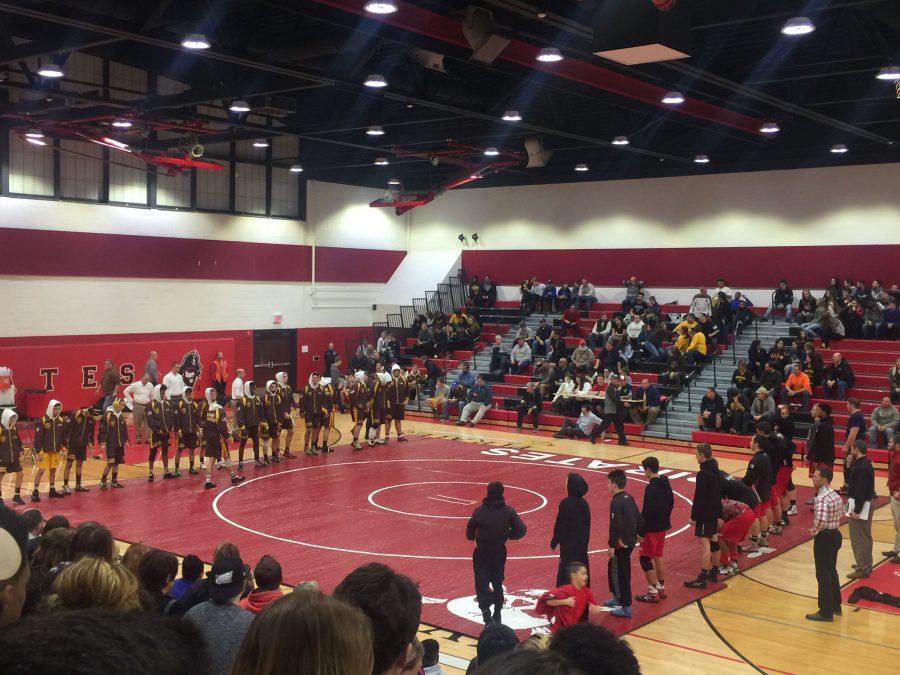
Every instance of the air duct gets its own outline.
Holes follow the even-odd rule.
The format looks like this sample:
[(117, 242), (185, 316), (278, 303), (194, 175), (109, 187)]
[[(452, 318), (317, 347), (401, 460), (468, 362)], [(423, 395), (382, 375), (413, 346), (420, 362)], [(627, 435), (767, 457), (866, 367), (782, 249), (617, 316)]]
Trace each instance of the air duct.
[(594, 54), (625, 65), (632, 65), (680, 59), (690, 57), (691, 33), (690, 3), (684, 2), (663, 4), (654, 0), (614, 0), (604, 4), (594, 21)]
[(493, 63), (506, 48), (510, 44), (510, 40), (495, 34), (495, 27), (492, 14), (488, 10), (470, 5), (467, 9), (466, 17), (462, 24), (462, 33), (473, 50), (472, 59), (488, 64)]

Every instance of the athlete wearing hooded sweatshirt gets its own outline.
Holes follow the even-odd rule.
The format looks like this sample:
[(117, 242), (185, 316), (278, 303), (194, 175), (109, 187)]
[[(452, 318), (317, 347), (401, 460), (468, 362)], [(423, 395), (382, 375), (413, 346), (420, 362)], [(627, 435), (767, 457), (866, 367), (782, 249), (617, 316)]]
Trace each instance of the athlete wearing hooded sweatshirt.
[(590, 534), (591, 515), (589, 506), (584, 496), (588, 491), (588, 484), (580, 474), (572, 472), (567, 475), (566, 482), (567, 497), (560, 501), (552, 538), (550, 544), (551, 549), (559, 548), (560, 559), (556, 586), (563, 586), (569, 583), (569, 565), (574, 562), (580, 562), (588, 569), (588, 549)]
[(193, 398), (193, 388), (189, 386), (184, 389), (175, 407), (175, 423), (178, 439), (177, 448), (174, 463), (174, 474), (176, 478), (181, 477), (180, 466), (181, 455), (185, 447), (189, 449), (189, 473), (194, 475), (198, 473), (194, 467), (195, 451), (200, 444), (199, 434), (203, 415), (205, 414), (202, 404)]
[(352, 430), (352, 441), (351, 446), (356, 450), (362, 449), (358, 439), (364, 421), (368, 415), (371, 392), (367, 384), (365, 372), (361, 370), (356, 372), (353, 378), (349, 378), (345, 391), (348, 407), (354, 426)]
[(161, 454), (164, 471), (163, 479), (174, 479), (175, 475), (169, 471), (168, 462), (168, 454), (171, 437), (177, 426), (174, 406), (176, 405), (166, 397), (166, 385), (156, 385), (153, 390), (147, 420), (150, 431), (150, 444), (148, 460), (149, 471), (148, 482), (154, 482), (153, 468), (158, 450)]
[(297, 457), (290, 452), (292, 440), (294, 433), (294, 422), (292, 416), (292, 410), (295, 406), (292, 389), (288, 383), (288, 374), (283, 371), (276, 373), (275, 378), (281, 400), (281, 407), (280, 427), (287, 431), (283, 447), (284, 449), (283, 454), (284, 458), (292, 459)]
[(265, 392), (262, 398), (261, 435), (263, 442), (263, 449), (266, 456), (265, 463), (268, 463), (268, 446), (271, 441), (272, 455), (272, 462), (277, 463), (281, 461), (278, 455), (280, 434), (281, 410), (280, 394), (277, 383), (273, 380), (267, 380)]
[(25, 504), (20, 495), (23, 478), (23, 472), (21, 462), (21, 454), (23, 450), (23, 445), (17, 431), (16, 424), (18, 417), (17, 413), (11, 407), (3, 410), (0, 416), (0, 480), (8, 473), (16, 474), (14, 502), (20, 505)]
[(301, 393), (300, 407), (304, 416), (306, 430), (304, 440), (304, 455), (319, 455), (318, 437), (326, 418), (330, 412), (325, 406), (326, 393), (319, 385), (321, 376), (315, 372), (309, 375), (308, 383)]
[[(505, 574), (506, 550), (506, 540), (517, 540), (523, 538), (527, 528), (515, 510), (506, 504), (503, 495), (504, 487), (501, 482), (490, 482), (487, 487), (487, 495), (480, 506), (475, 509), (467, 524), (466, 538), (477, 543), (473, 555), (473, 563), (476, 598), (486, 625), (492, 622), (501, 623), (501, 611), (504, 599), (502, 586)], [(493, 604), (494, 610), (492, 619), (490, 608)]]
[(60, 460), (60, 451), (65, 452), (65, 420), (61, 414), (62, 406), (58, 400), (52, 399), (48, 404), (46, 411), (36, 425), (34, 439), (34, 450), (38, 453), (37, 472), (35, 476), (31, 502), (40, 502), (39, 487), (44, 471), (49, 471), (49, 498), (60, 498), (64, 496), (61, 492), (57, 493), (55, 486), (56, 473)]
[(87, 447), (93, 445), (94, 439), (95, 419), (91, 409), (86, 407), (74, 410), (67, 418), (66, 440), (67, 454), (67, 460), (63, 480), (63, 494), (69, 494), (68, 486), (71, 473), (72, 465), (75, 464), (76, 481), (75, 492), (86, 492), (90, 490), (82, 486), (82, 471), (83, 463), (87, 457)]
[(256, 467), (264, 466), (260, 461), (259, 453), (260, 419), (262, 407), (262, 402), (256, 394), (256, 388), (254, 380), (249, 380), (243, 383), (243, 396), (235, 402), (235, 421), (238, 427), (238, 436), (240, 440), (239, 451), (239, 469), (242, 468), (245, 447), (249, 438), (252, 442), (254, 459)]
[(386, 395), (389, 400), (389, 419), (386, 425), (385, 434), (385, 441), (389, 441), (390, 435), (390, 420), (393, 420), (397, 435), (397, 441), (407, 441), (402, 431), (401, 424), (404, 418), (404, 413), (410, 387), (408, 377), (399, 365), (394, 364), (391, 369), (391, 382), (386, 385)]
[(105, 412), (101, 420), (98, 435), (101, 445), (105, 447), (105, 452), (107, 459), (107, 464), (102, 475), (99, 487), (103, 489), (107, 489), (107, 477), (111, 470), (112, 474), (111, 488), (122, 488), (117, 479), (118, 475), (118, 466), (124, 462), (124, 450), (129, 441), (125, 417), (123, 413), (124, 409), (124, 401), (119, 398), (114, 398), (112, 403)]
[[(206, 476), (204, 489), (210, 489), (216, 486), (211, 479), (211, 473), (213, 461), (221, 461), (223, 457), (223, 440), (225, 444), (224, 449), (227, 453), (227, 439), (231, 437), (231, 433), (224, 408), (217, 401), (217, 391), (211, 387), (205, 390), (205, 398), (208, 404), (205, 415), (202, 419), (201, 430), (201, 442), (206, 447), (205, 458), (203, 462)], [(243, 481), (243, 477), (235, 474), (234, 470), (230, 470), (231, 484), (237, 484)]]
[(372, 373), (369, 419), (370, 428), (366, 427), (370, 446), (377, 444), (386, 444), (386, 439), (381, 439), (381, 425), (389, 415), (389, 390), (388, 385), (393, 381), (389, 374), (382, 372)]

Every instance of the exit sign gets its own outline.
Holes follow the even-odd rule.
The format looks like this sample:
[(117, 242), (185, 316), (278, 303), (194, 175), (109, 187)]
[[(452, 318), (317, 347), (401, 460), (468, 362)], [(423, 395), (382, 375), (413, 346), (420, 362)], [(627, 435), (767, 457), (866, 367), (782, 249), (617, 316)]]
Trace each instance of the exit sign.
[(273, 315), (273, 323), (277, 325), (282, 323), (283, 314), (277, 313)]

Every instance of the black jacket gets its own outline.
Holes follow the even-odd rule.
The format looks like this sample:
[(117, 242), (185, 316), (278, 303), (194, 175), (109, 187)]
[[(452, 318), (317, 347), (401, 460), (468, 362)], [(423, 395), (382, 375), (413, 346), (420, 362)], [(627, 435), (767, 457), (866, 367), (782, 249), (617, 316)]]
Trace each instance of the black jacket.
[(874, 480), (874, 469), (869, 459), (865, 456), (862, 456), (858, 459), (854, 460), (851, 466), (848, 484), (848, 498), (854, 499), (854, 512), (860, 513), (865, 502), (871, 500), (875, 497)]
[(835, 439), (833, 422), (831, 418), (827, 417), (815, 422), (810, 429), (810, 434), (807, 443), (807, 450), (812, 459), (818, 463), (826, 463), (830, 465), (834, 463), (835, 457)]
[(505, 554), (505, 544), (508, 539), (517, 540), (523, 538), (527, 528), (513, 508), (505, 504), (503, 496), (503, 486), (499, 483), (489, 483), (488, 492), (481, 506), (477, 507), (467, 523), (466, 534), (467, 539), (476, 542), (476, 551)]
[(759, 503), (759, 499), (753, 489), (740, 480), (729, 474), (721, 470), (719, 473), (721, 481), (720, 485), (721, 489), (722, 498), (741, 502), (752, 508), (756, 507)]
[(825, 378), (829, 380), (844, 381), (847, 387), (853, 387), (855, 382), (855, 378), (850, 365), (844, 358), (839, 364), (831, 363), (826, 370)]
[(638, 532), (642, 536), (647, 532), (658, 532), (665, 531), (671, 528), (670, 516), (674, 506), (674, 496), (668, 478), (664, 476), (658, 476), (651, 479), (645, 487), (642, 511), (642, 522)]
[(743, 481), (745, 484), (754, 488), (761, 502), (767, 502), (771, 496), (771, 492), (774, 481), (774, 470), (769, 456), (763, 448), (752, 456), (748, 464), (747, 470)]
[(725, 410), (725, 405), (721, 396), (717, 392), (713, 399), (709, 399), (705, 394), (701, 399), (700, 408), (701, 415), (704, 412), (709, 411), (711, 415), (722, 414)]
[(633, 548), (636, 544), (638, 532), (641, 526), (641, 515), (634, 500), (628, 493), (621, 491), (612, 496), (610, 507), (610, 517), (608, 547), (613, 548), (618, 547), (620, 540), (626, 548)]
[(781, 304), (790, 305), (793, 301), (793, 291), (788, 287), (781, 289), (780, 287), (775, 289), (774, 294), (774, 304), (778, 305)]
[(698, 522), (709, 522), (722, 517), (721, 492), (718, 464), (713, 457), (700, 463), (700, 469), (696, 476), (695, 494), (691, 512), (691, 520)]
[(555, 549), (558, 544), (562, 554), (570, 550), (574, 552), (582, 551), (587, 549), (590, 536), (591, 515), (589, 506), (584, 497), (588, 490), (588, 484), (582, 476), (576, 473), (570, 473), (567, 479), (567, 490), (568, 496), (560, 501), (550, 547)]
[[(535, 387), (530, 394), (526, 388), (521, 397), (520, 405), (524, 405), (527, 411), (535, 407), (539, 412), (541, 409), (543, 398), (539, 388)], [(569, 493), (571, 497), (571, 491)]]

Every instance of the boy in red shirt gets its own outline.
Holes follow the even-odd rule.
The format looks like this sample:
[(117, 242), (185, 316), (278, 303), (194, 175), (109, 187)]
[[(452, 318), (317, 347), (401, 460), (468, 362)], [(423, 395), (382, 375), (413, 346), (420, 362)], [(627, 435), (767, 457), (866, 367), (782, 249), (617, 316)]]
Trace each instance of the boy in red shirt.
[(587, 585), (588, 581), (587, 567), (581, 562), (572, 562), (568, 568), (570, 583), (550, 591), (542, 595), (536, 606), (536, 613), (546, 615), (551, 622), (551, 632), (555, 633), (565, 627), (579, 623), (586, 614), (586, 609), (595, 614), (603, 610), (597, 605), (596, 600), (591, 590)]

